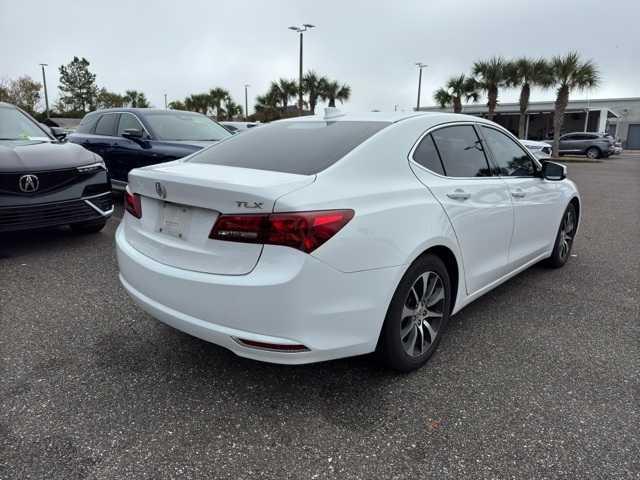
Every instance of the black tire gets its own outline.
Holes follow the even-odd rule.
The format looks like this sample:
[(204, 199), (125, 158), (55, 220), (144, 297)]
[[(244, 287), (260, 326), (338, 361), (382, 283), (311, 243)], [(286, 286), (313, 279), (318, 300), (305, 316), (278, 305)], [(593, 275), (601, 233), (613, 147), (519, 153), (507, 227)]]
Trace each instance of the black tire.
[[(402, 372), (408, 372), (419, 368), (426, 363), (436, 349), (448, 323), (451, 305), (451, 285), (448, 271), (440, 258), (431, 254), (426, 254), (415, 261), (406, 272), (396, 290), (389, 307), (380, 336), (378, 354), (381, 360), (389, 367)], [(427, 308), (426, 304), (428, 299), (426, 293), (433, 287), (431, 300), (440, 296), (440, 284), (443, 298)], [(404, 315), (413, 309), (418, 315), (413, 316)], [(415, 343), (412, 349), (409, 345), (413, 338)], [(412, 330), (403, 337), (402, 331)], [(416, 337), (412, 337), (414, 329)], [(436, 316), (441, 311), (441, 317)], [(422, 300), (417, 299), (422, 295)]]
[(569, 203), (563, 215), (556, 238), (552, 255), (547, 259), (546, 264), (552, 268), (559, 268), (565, 265), (569, 259), (578, 222), (576, 207), (573, 203)]
[(585, 153), (588, 158), (593, 159), (597, 159), (601, 157), (602, 155), (601, 150), (597, 147), (591, 147), (587, 149)]
[(107, 220), (105, 219), (100, 219), (86, 222), (71, 224), (70, 227), (74, 233), (83, 234), (87, 234), (98, 233), (103, 229), (106, 224)]

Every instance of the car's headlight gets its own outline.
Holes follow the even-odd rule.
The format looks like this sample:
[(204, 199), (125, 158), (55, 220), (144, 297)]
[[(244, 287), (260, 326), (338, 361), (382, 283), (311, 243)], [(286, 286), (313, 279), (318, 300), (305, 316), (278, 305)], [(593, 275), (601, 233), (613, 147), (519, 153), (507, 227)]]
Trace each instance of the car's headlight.
[(94, 171), (101, 170), (106, 170), (106, 166), (102, 158), (96, 155), (95, 158), (95, 162), (91, 164), (77, 167), (77, 171), (80, 173), (90, 173)]

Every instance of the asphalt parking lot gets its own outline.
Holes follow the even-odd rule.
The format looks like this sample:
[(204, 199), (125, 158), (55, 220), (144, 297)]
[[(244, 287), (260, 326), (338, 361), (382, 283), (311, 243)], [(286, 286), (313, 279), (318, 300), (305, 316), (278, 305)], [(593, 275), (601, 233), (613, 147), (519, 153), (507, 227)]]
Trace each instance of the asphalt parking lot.
[(4, 235), (0, 241), (0, 479), (296, 478), (443, 478), (584, 479), (640, 478), (640, 155), (627, 154), (601, 163), (569, 164), (569, 175), (577, 182), (583, 197), (583, 220), (569, 265), (557, 271), (535, 266), (468, 307), (452, 319), (447, 336), (425, 369), (405, 376), (386, 371), (367, 356), (293, 368), (252, 362), (160, 324), (139, 310), (119, 286), (112, 238), (119, 219), (113, 218), (101, 234), (77, 237), (64, 229), (37, 233)]

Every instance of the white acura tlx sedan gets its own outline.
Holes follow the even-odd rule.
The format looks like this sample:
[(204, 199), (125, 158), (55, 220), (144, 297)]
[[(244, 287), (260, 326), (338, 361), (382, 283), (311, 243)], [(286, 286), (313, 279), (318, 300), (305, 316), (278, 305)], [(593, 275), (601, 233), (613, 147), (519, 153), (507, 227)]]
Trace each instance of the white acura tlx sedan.
[(125, 198), (127, 211), (116, 235), (121, 284), (145, 311), (168, 325), (252, 359), (278, 363), (299, 364), (375, 352), (391, 367), (405, 372), (421, 366), (434, 352), (452, 315), (499, 284), (541, 260), (556, 268), (568, 260), (580, 216), (581, 200), (574, 183), (567, 179), (565, 166), (550, 162), (541, 163), (506, 130), (491, 122), (476, 117), (445, 113), (345, 114), (329, 108), (324, 115), (278, 121), (228, 139), (178, 161), (132, 170)]

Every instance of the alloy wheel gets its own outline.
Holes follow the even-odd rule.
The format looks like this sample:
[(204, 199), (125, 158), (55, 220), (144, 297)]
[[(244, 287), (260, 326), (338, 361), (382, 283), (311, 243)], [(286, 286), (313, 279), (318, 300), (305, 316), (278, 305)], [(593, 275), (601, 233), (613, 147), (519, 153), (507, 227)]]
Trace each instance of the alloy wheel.
[(400, 326), (400, 338), (405, 353), (412, 357), (417, 357), (423, 355), (435, 341), (442, 324), (445, 302), (445, 291), (443, 282), (439, 275), (432, 271), (427, 271), (417, 278), (410, 289), (404, 304)]
[(569, 208), (565, 214), (561, 225), (560, 236), (560, 249), (559, 253), (561, 258), (564, 259), (568, 256), (571, 246), (573, 239), (575, 227), (575, 215), (573, 209)]

